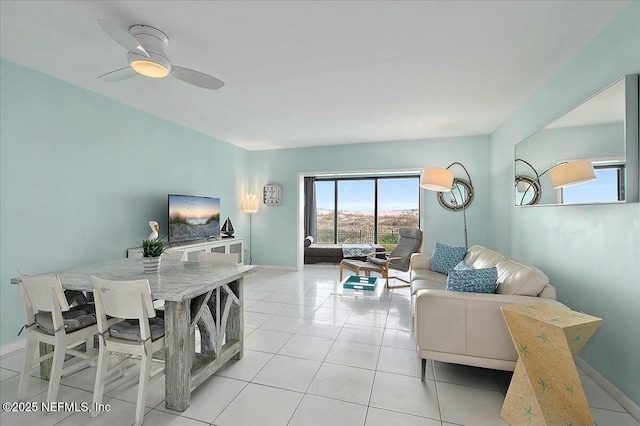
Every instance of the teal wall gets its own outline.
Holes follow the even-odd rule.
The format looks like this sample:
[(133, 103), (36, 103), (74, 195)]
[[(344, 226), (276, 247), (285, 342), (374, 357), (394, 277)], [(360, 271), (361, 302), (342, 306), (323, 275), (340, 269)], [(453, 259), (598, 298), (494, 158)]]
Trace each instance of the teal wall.
[[(259, 191), (267, 183), (283, 184), (284, 193), (282, 206), (267, 207), (263, 203), (259, 212), (253, 216), (253, 259), (256, 264), (296, 267), (296, 249), (301, 246), (296, 226), (298, 217), (298, 175), (327, 172), (380, 171), (404, 169), (420, 170), (425, 167), (445, 167), (455, 161), (463, 163), (469, 170), (475, 189), (475, 199), (467, 211), (468, 221), (469, 244), (488, 244), (490, 235), (486, 219), (489, 214), (489, 136), (484, 136), (465, 137), (397, 142), (386, 142), (251, 152), (251, 180), (254, 191)], [(430, 251), (436, 241), (464, 246), (463, 221), (462, 213), (445, 211), (438, 203), (435, 192), (421, 191), (422, 201), (422, 228), (425, 232), (424, 251)], [(466, 177), (463, 170), (457, 166), (452, 169), (458, 177)]]
[(491, 196), (493, 245), (516, 258), (541, 268), (558, 288), (559, 299), (574, 309), (604, 318), (602, 325), (580, 356), (636, 403), (640, 404), (640, 371), (638, 367), (640, 344), (640, 223), (640, 204), (513, 208), (513, 150), (514, 145), (622, 76), (640, 72), (640, 2), (632, 2), (616, 19), (582, 49), (530, 99), (491, 135)]
[(127, 248), (134, 247), (150, 233), (147, 221), (158, 220), (163, 235), (167, 229), (167, 193), (220, 196), (222, 217), (230, 216), (240, 237), (248, 227), (248, 219), (239, 210), (239, 197), (246, 185), (248, 152), (230, 145), (5, 60), (0, 61), (0, 157), (1, 161), (0, 266), (0, 345), (17, 339), (16, 332), (25, 321), (19, 287), (10, 285), (10, 278), (16, 276), (19, 270), (28, 273), (38, 273), (125, 257)]

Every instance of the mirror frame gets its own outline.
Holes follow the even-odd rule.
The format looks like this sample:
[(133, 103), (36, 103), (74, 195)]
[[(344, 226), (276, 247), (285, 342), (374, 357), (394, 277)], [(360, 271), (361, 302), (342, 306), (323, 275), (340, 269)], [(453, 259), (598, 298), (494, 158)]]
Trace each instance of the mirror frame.
[[(466, 180), (459, 178), (454, 178), (452, 188), (452, 190), (447, 192), (438, 192), (437, 197), (439, 204), (444, 208), (450, 211), (459, 211), (463, 209), (463, 206), (466, 210), (472, 202), (474, 197), (474, 191), (472, 186), (470, 182)], [(451, 203), (445, 199), (445, 194), (452, 192), (454, 193), (454, 197), (457, 198), (454, 191), (458, 188), (458, 185), (463, 187), (465, 191), (466, 196), (464, 202), (456, 204)]]
[[(639, 123), (640, 119), (639, 92), (639, 74), (630, 74), (618, 79), (585, 100), (576, 105), (544, 126), (514, 145), (514, 160), (518, 158), (516, 150), (517, 145), (525, 141), (545, 129), (550, 125), (598, 95), (622, 79), (625, 81), (625, 100), (624, 140), (625, 168), (625, 193), (626, 197), (624, 201), (574, 203), (568, 204), (554, 203), (538, 204), (542, 188), (537, 193), (537, 197), (534, 197), (535, 203), (518, 204), (518, 200), (514, 200), (515, 207), (539, 206), (564, 206), (594, 204), (620, 204), (640, 202), (640, 154)], [(535, 181), (535, 179), (525, 175), (517, 175), (514, 161), (513, 177), (516, 185), (520, 179), (527, 177)]]
[(522, 202), (525, 196), (523, 195), (520, 202), (515, 206), (530, 205), (534, 205), (538, 203), (542, 195), (542, 188), (540, 184), (536, 179), (526, 175), (517, 175), (515, 178), (515, 186), (522, 182), (528, 185), (534, 193), (534, 194), (531, 200), (524, 204)]

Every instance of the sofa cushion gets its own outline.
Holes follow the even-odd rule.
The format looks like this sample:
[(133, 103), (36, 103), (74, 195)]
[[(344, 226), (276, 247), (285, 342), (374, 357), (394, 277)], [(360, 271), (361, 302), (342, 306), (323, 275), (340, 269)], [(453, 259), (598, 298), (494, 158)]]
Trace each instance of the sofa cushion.
[(447, 280), (446, 290), (451, 291), (455, 291), (481, 293), (495, 293), (496, 283), (498, 276), (498, 271), (496, 267), (490, 267), (492, 268), (476, 269), (466, 269), (454, 270), (449, 273)]
[(548, 277), (538, 269), (534, 267), (522, 264), (510, 259), (504, 259), (496, 265), (498, 272), (498, 285), (496, 293), (513, 295), (534, 296), (538, 296), (545, 288), (549, 283)]
[(447, 275), (458, 263), (464, 259), (467, 252), (467, 247), (457, 247), (445, 245), (446, 244), (436, 243), (433, 252), (431, 259), (431, 270), (435, 272), (439, 272)]
[(446, 285), (447, 277), (442, 274), (429, 271), (434, 276), (418, 280), (412, 280), (410, 286), (411, 294), (414, 295), (420, 290), (428, 289), (431, 290), (446, 290)]
[(464, 260), (462, 261), (460, 261), (454, 268), (455, 271), (464, 270), (473, 269), (473, 268), (465, 263)]
[(471, 266), (476, 269), (480, 269), (489, 268), (497, 265), (502, 260), (506, 259), (506, 257), (487, 248), (478, 245), (474, 245), (469, 249), (465, 258), (465, 263)]
[(437, 272), (432, 271), (427, 269), (412, 269), (410, 273), (410, 280), (413, 281), (418, 280), (433, 279), (435, 278), (441, 281), (446, 281), (446, 276)]

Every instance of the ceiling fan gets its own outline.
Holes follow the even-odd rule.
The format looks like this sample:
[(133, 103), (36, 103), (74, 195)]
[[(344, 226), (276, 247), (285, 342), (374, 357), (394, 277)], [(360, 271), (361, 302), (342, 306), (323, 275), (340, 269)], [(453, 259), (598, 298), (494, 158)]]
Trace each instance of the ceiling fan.
[(163, 78), (170, 76), (187, 83), (206, 89), (215, 90), (224, 86), (224, 82), (210, 75), (184, 67), (172, 65), (164, 50), (169, 45), (169, 38), (165, 33), (153, 27), (139, 24), (131, 26), (128, 31), (106, 20), (98, 19), (98, 23), (104, 31), (108, 35), (119, 44), (128, 50), (127, 58), (130, 66), (128, 67), (109, 72), (98, 77), (101, 81), (119, 81), (140, 75), (151, 78)]

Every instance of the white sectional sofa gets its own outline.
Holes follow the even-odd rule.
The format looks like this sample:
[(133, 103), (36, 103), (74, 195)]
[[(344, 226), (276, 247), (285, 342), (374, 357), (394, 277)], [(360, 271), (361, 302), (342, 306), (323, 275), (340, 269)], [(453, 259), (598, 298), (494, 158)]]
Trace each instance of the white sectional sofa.
[(541, 302), (565, 306), (556, 301), (556, 289), (549, 284), (547, 276), (536, 268), (522, 264), (484, 247), (476, 245), (469, 248), (464, 262), (476, 269), (494, 267), (498, 270), (498, 285), (495, 294), (471, 293), (446, 290), (447, 275), (431, 271), (431, 254), (418, 253), (412, 256), (410, 274), (416, 344), (423, 363), (423, 380), (426, 359), (503, 370), (513, 371), (518, 358), (499, 306), (521, 303)]

